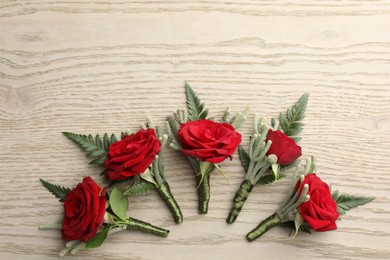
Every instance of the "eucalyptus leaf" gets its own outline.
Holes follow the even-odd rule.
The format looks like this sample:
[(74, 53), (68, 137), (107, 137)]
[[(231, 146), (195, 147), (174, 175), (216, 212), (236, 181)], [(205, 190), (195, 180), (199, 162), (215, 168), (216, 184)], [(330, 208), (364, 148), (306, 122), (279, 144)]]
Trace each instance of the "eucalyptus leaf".
[(119, 218), (124, 221), (127, 221), (126, 210), (127, 212), (128, 204), (128, 199), (119, 189), (115, 188), (114, 188), (110, 194), (109, 201), (109, 203), (114, 214)]

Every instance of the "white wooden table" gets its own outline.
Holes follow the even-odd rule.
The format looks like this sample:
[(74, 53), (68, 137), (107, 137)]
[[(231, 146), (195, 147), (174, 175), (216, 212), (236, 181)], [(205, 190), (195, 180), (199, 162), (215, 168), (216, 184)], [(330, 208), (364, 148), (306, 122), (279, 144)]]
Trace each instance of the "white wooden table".
[[(217, 173), (212, 176), (210, 209), (207, 215), (198, 215), (194, 175), (184, 158), (172, 149), (165, 154), (168, 180), (186, 219), (182, 225), (175, 225), (169, 212), (156, 193), (131, 198), (128, 215), (172, 230), (168, 238), (161, 238), (136, 232), (121, 233), (111, 237), (99, 249), (81, 251), (75, 259), (270, 259), (310, 259), (314, 258), (345, 259), (390, 259), (390, 159), (390, 1), (162, 1), (146, 3), (127, 1), (0, 1), (0, 259), (51, 259), (57, 257), (64, 244), (58, 231), (38, 231), (37, 224), (56, 221), (62, 217), (62, 206), (39, 183), (39, 177), (67, 186), (76, 185), (84, 175), (91, 175), (104, 184), (97, 167), (89, 166), (82, 152), (60, 132), (93, 133), (135, 131), (148, 115), (152, 115), (157, 123), (163, 124), (165, 117), (178, 108), (185, 108), (184, 80), (188, 80), (214, 115), (220, 115), (228, 104), (234, 112), (250, 105), (253, 111), (269, 117), (276, 116), (305, 92), (311, 93), (301, 144), (304, 156), (316, 155), (319, 166), (319, 176), (343, 192), (377, 197), (375, 201), (350, 212), (338, 222), (338, 230), (324, 233), (301, 234), (294, 239), (289, 238), (286, 229), (275, 228), (253, 243), (248, 243), (243, 236), (273, 211), (288, 188), (289, 180), (285, 179), (274, 185), (256, 186), (236, 223), (229, 226), (225, 221), (235, 192), (245, 175), (237, 157), (222, 164), (229, 178), (229, 184)], [(251, 131), (251, 119), (241, 129), (246, 145)]]

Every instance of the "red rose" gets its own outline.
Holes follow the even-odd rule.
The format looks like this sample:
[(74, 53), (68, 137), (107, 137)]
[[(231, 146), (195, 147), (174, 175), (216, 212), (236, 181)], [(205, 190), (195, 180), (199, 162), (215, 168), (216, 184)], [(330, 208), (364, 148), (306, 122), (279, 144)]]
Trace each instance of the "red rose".
[(64, 217), (62, 225), (62, 240), (80, 240), (85, 242), (95, 236), (104, 221), (104, 216), (106, 209), (106, 188), (101, 189), (90, 176), (83, 178), (83, 182), (78, 184), (73, 190), (68, 193), (64, 202)]
[[(311, 173), (307, 175), (306, 174), (303, 184), (309, 184), (309, 189), (307, 194), (310, 195), (309, 201), (301, 204), (298, 208), (299, 212), (305, 221), (316, 231), (324, 231), (335, 230), (337, 227), (336, 223), (335, 223), (339, 216), (337, 209), (337, 204), (333, 199), (330, 191), (329, 186), (313, 173)], [(295, 188), (296, 192), (300, 186), (300, 180), (299, 180)]]
[(154, 130), (150, 128), (145, 130), (141, 130), (134, 134), (128, 135), (122, 140), (114, 143), (110, 145), (108, 154), (105, 163), (107, 170), (106, 175), (109, 180), (122, 180), (132, 176), (142, 174), (147, 169), (154, 159), (156, 154), (160, 153), (160, 143)]
[(198, 158), (201, 161), (207, 161), (211, 163), (219, 163), (223, 161), (228, 157), (232, 158), (232, 155), (237, 148), (241, 141), (241, 136), (230, 124), (224, 123), (219, 123), (205, 119), (201, 119), (203, 120), (191, 121), (181, 125), (178, 134), (183, 149), (181, 151), (184, 155)]
[(287, 165), (292, 163), (302, 155), (301, 147), (296, 144), (294, 140), (284, 134), (280, 130), (272, 131), (271, 128), (268, 132), (266, 142), (271, 139), (272, 143), (266, 155), (274, 154), (278, 157), (277, 163), (281, 165)]

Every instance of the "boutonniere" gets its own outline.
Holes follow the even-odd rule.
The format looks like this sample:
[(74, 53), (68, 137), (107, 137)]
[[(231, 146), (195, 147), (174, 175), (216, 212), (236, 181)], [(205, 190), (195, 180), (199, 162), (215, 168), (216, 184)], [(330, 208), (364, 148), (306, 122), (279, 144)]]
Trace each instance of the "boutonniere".
[(261, 236), (274, 226), (282, 225), (294, 231), (296, 235), (299, 231), (308, 232), (312, 229), (318, 232), (328, 231), (337, 229), (336, 221), (344, 214), (349, 210), (358, 206), (363, 205), (373, 200), (373, 197), (358, 196), (346, 194), (341, 194), (337, 191), (332, 193), (327, 183), (320, 179), (316, 173), (316, 167), (314, 157), (306, 161), (306, 166), (303, 174), (298, 175), (299, 169), (298, 166), (292, 179), (292, 186), (285, 199), (281, 204), (278, 210), (273, 214), (261, 222), (257, 227), (247, 234), (247, 240), (251, 242)]
[(180, 151), (188, 160), (196, 176), (197, 189), (199, 201), (199, 214), (206, 214), (208, 210), (208, 206), (210, 198), (210, 173), (216, 168), (224, 177), (225, 175), (220, 164), (227, 158), (232, 159), (233, 154), (237, 148), (241, 141), (241, 134), (236, 131), (242, 124), (245, 120), (248, 109), (241, 113), (237, 114), (230, 119), (228, 108), (224, 113), (221, 122), (216, 122), (208, 115), (208, 111), (198, 97), (192, 88), (185, 82), (185, 89), (187, 110), (179, 110), (167, 118), (167, 126), (169, 137), (171, 141), (170, 147)]
[(44, 224), (39, 226), (40, 229), (61, 229), (62, 240), (67, 241), (66, 246), (60, 253), (60, 256), (64, 256), (68, 253), (75, 254), (82, 248), (90, 249), (100, 246), (109, 235), (126, 230), (137, 230), (153, 234), (164, 237), (168, 236), (169, 231), (163, 228), (157, 227), (143, 221), (126, 216), (126, 212), (128, 207), (128, 201), (121, 191), (115, 188), (109, 194), (106, 187), (102, 188), (88, 175), (76, 187), (72, 189), (53, 184), (41, 179), (43, 186), (49, 190), (64, 205), (64, 215), (61, 223), (51, 224)]
[(105, 133), (102, 139), (100, 135), (96, 135), (95, 138), (91, 135), (83, 135), (65, 132), (64, 135), (77, 144), (85, 151), (88, 158), (92, 159), (90, 163), (99, 165), (104, 167), (102, 174), (110, 181), (109, 188), (119, 186), (125, 196), (133, 196), (144, 195), (155, 189), (167, 205), (171, 212), (176, 223), (182, 223), (183, 217), (180, 208), (171, 191), (165, 175), (162, 157), (162, 151), (168, 139), (167, 135), (162, 133), (160, 129), (154, 126), (151, 117), (148, 117), (146, 124), (143, 124), (138, 132), (134, 133), (123, 132), (119, 141), (113, 133), (111, 136)]
[(302, 130), (302, 122), (308, 99), (308, 94), (305, 94), (290, 108), (284, 113), (280, 113), (279, 121), (272, 119), (272, 127), (268, 126), (263, 118), (260, 123), (257, 113), (254, 118), (253, 129), (253, 135), (250, 140), (249, 148), (246, 150), (240, 145), (238, 149), (241, 162), (246, 172), (245, 180), (241, 184), (233, 200), (233, 205), (226, 222), (230, 224), (236, 220), (244, 204), (255, 185), (260, 184), (268, 184), (274, 182), (285, 175), (280, 173), (281, 170), (291, 167), (302, 154), (301, 148), (297, 143), (301, 138), (297, 136)]

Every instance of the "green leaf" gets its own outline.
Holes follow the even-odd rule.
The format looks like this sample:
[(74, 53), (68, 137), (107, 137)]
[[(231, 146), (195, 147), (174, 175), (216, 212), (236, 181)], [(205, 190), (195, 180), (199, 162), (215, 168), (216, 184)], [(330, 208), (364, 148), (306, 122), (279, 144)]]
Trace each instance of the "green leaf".
[(238, 113), (230, 119), (229, 124), (233, 126), (236, 130), (237, 129), (242, 126), (246, 119), (246, 117), (250, 110), (250, 107), (248, 107), (243, 111)]
[(203, 119), (207, 118), (208, 114), (208, 109), (205, 109), (203, 104), (198, 97), (190, 85), (186, 82), (185, 83), (185, 90), (187, 106), (190, 121), (191, 120), (196, 120)]
[(215, 165), (209, 162), (205, 161), (200, 161), (199, 163), (200, 169), (200, 173), (198, 175), (200, 174), (201, 176), (201, 178), (197, 187), (197, 189), (199, 188), (202, 183), (205, 176), (210, 173), (212, 168), (215, 168)]
[(105, 161), (109, 147), (113, 143), (117, 140), (113, 133), (110, 139), (107, 134), (104, 134), (103, 140), (98, 133), (95, 138), (91, 135), (86, 135), (76, 134), (68, 132), (63, 132), (64, 135), (78, 145), (86, 154), (86, 158), (92, 159), (89, 164), (94, 164), (103, 165)]
[(119, 218), (124, 221), (127, 221), (126, 210), (127, 212), (128, 205), (128, 201), (127, 197), (119, 190), (120, 189), (114, 188), (110, 194), (109, 201), (111, 208), (114, 214)]
[(153, 184), (145, 181), (141, 181), (140, 183), (134, 185), (127, 189), (124, 193), (124, 195), (129, 196), (140, 196), (145, 195), (152, 191), (152, 190), (156, 189), (156, 186)]
[(293, 237), (294, 238), (298, 233), (300, 228), (304, 221), (304, 220), (300, 213), (298, 212), (297, 211), (294, 222), (295, 224), (295, 233)]
[(116, 136), (114, 135), (116, 134), (111, 134), (111, 138), (110, 142), (111, 144), (117, 142), (118, 142), (118, 140)]
[(154, 176), (149, 168), (147, 168), (144, 173), (140, 174), (139, 176), (144, 180), (155, 185), (156, 186), (158, 186), (158, 184), (155, 179)]
[(89, 249), (98, 247), (103, 243), (107, 236), (110, 229), (110, 226), (105, 226), (101, 231), (97, 233), (94, 237), (87, 241), (86, 245), (85, 247)]
[(41, 182), (44, 187), (52, 193), (55, 197), (59, 199), (60, 202), (64, 202), (67, 194), (71, 191), (71, 189), (57, 185), (53, 184), (42, 179), (40, 179)]
[(287, 176), (286, 174), (279, 173), (278, 177), (271, 173), (271, 174), (264, 175), (260, 177), (259, 181), (256, 183), (263, 185), (272, 183), (283, 178)]
[(229, 183), (229, 181), (225, 173), (222, 168), (219, 164), (214, 164), (215, 168), (219, 171), (222, 176), (223, 176), (227, 183)]
[[(110, 181), (109, 185), (108, 183), (108, 188), (112, 187), (113, 186), (119, 185), (133, 180), (134, 178), (134, 176), (131, 176), (123, 180), (114, 180)], [(102, 171), (102, 173), (104, 176), (105, 174), (106, 169), (103, 173)]]
[(339, 194), (338, 190), (337, 190), (333, 192), (332, 195), (333, 200), (336, 202), (339, 195)]
[(300, 138), (296, 136), (301, 132), (303, 128), (303, 124), (299, 122), (302, 121), (305, 115), (304, 115), (306, 108), (309, 96), (308, 92), (307, 94), (302, 95), (300, 99), (290, 108), (288, 108), (286, 112), (284, 114), (280, 113), (279, 119), (280, 125), (286, 135), (290, 137), (294, 137), (294, 141), (299, 142)]
[(109, 134), (105, 133), (103, 139), (103, 143), (105, 151), (108, 152), (109, 150), (109, 148), (111, 144), (111, 140), (108, 135)]
[(250, 162), (250, 158), (249, 155), (245, 149), (244, 149), (242, 145), (239, 145), (238, 150), (239, 157), (243, 167), (244, 167), (245, 171), (246, 172), (247, 172), (249, 167)]
[[(296, 229), (295, 228), (295, 222), (293, 221), (289, 221), (285, 222), (280, 224), (280, 225), (285, 228), (289, 229), (295, 233)], [(310, 227), (307, 223), (304, 222), (299, 228), (298, 232), (302, 232), (311, 234)]]
[(337, 191), (332, 194), (332, 198), (337, 197), (335, 201), (337, 205), (337, 209), (339, 214), (342, 215), (346, 214), (346, 212), (353, 208), (363, 205), (364, 205), (373, 200), (374, 200), (374, 197), (358, 196), (346, 194), (340, 194), (339, 195)]

